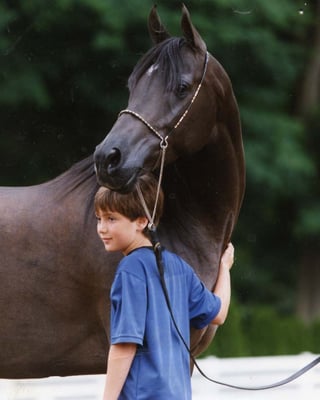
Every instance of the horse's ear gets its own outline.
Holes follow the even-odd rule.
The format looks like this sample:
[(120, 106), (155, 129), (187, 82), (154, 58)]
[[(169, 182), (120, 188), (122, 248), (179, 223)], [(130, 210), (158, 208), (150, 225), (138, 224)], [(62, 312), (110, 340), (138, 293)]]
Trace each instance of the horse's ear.
[(202, 50), (205, 51), (207, 50), (205, 42), (203, 40), (200, 35), (192, 24), (189, 12), (185, 5), (183, 3), (182, 8), (182, 12), (181, 27), (184, 34), (184, 36), (190, 44), (194, 47)]
[(149, 34), (154, 44), (157, 44), (165, 40), (170, 37), (170, 35), (167, 31), (165, 27), (163, 25), (157, 12), (157, 7), (158, 6), (154, 5), (150, 12), (148, 22), (148, 26)]

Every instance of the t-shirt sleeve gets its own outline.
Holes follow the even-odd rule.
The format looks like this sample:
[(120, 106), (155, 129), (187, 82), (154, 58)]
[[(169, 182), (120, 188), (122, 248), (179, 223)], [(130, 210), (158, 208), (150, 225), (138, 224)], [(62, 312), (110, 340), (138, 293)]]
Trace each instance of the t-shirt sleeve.
[(123, 272), (116, 274), (112, 287), (110, 297), (111, 295), (111, 344), (124, 343), (135, 343), (139, 345), (143, 345), (143, 340), (145, 329), (146, 310), (147, 306), (146, 286), (145, 281), (133, 274), (126, 272)]
[(197, 329), (201, 329), (210, 324), (219, 312), (221, 307), (221, 301), (219, 297), (210, 292), (195, 274), (193, 274), (189, 299), (189, 313), (190, 323), (193, 327)]

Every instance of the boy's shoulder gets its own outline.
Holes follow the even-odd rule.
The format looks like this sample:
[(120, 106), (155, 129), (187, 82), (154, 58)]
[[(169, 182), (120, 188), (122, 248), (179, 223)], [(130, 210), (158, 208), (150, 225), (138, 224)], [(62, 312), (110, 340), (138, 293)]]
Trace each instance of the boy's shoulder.
[(149, 264), (155, 263), (155, 258), (154, 253), (152, 247), (139, 247), (130, 252), (129, 254), (122, 258), (118, 266), (117, 270), (118, 274), (120, 272), (137, 273), (141, 272), (142, 273), (146, 265), (151, 265)]
[[(140, 247), (134, 250), (121, 260), (118, 268), (118, 272), (123, 271), (130, 273), (143, 273), (146, 269), (149, 271), (155, 268), (157, 271), (156, 263), (156, 259), (154, 251), (152, 247)], [(192, 274), (194, 272), (190, 265), (178, 254), (167, 249), (163, 247), (162, 250), (162, 256), (166, 267), (170, 269), (188, 272)]]

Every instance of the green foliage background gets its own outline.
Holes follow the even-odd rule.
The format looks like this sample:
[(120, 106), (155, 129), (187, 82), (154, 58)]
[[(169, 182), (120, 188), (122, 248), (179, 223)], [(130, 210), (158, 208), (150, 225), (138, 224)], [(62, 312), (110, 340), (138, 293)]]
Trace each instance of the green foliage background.
[[(241, 113), (247, 168), (247, 186), (245, 199), (234, 239), (237, 255), (233, 276), (234, 302), (227, 325), (219, 331), (213, 345), (219, 355), (267, 354), (318, 349), (315, 331), (319, 333), (319, 322), (307, 327), (295, 316), (299, 265), (304, 249), (316, 246), (319, 241), (320, 216), (319, 195), (319, 104), (309, 111), (307, 118), (302, 118), (297, 111), (303, 75), (314, 50), (311, 37), (316, 21), (316, 3), (289, 0), (191, 0), (185, 1), (193, 21), (206, 42), (209, 50), (223, 65), (231, 77)], [(127, 96), (126, 81), (137, 60), (151, 45), (145, 21), (154, 2), (146, 0), (80, 0), (30, 1), (9, 0), (0, 2), (0, 147), (1, 185), (27, 185), (39, 183), (52, 178), (92, 152), (115, 121), (118, 111), (126, 106)], [(180, 1), (158, 1), (158, 11), (163, 21), (173, 35), (180, 35)], [(288, 338), (289, 347), (278, 341), (282, 334)], [(308, 340), (299, 340), (306, 330)], [(264, 338), (260, 333), (262, 325), (266, 329)]]

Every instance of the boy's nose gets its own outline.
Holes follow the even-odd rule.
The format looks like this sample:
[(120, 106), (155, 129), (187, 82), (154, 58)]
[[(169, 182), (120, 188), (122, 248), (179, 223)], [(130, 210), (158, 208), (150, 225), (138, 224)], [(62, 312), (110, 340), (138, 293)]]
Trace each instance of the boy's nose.
[(98, 232), (105, 233), (107, 230), (107, 224), (104, 222), (102, 220), (98, 226)]

